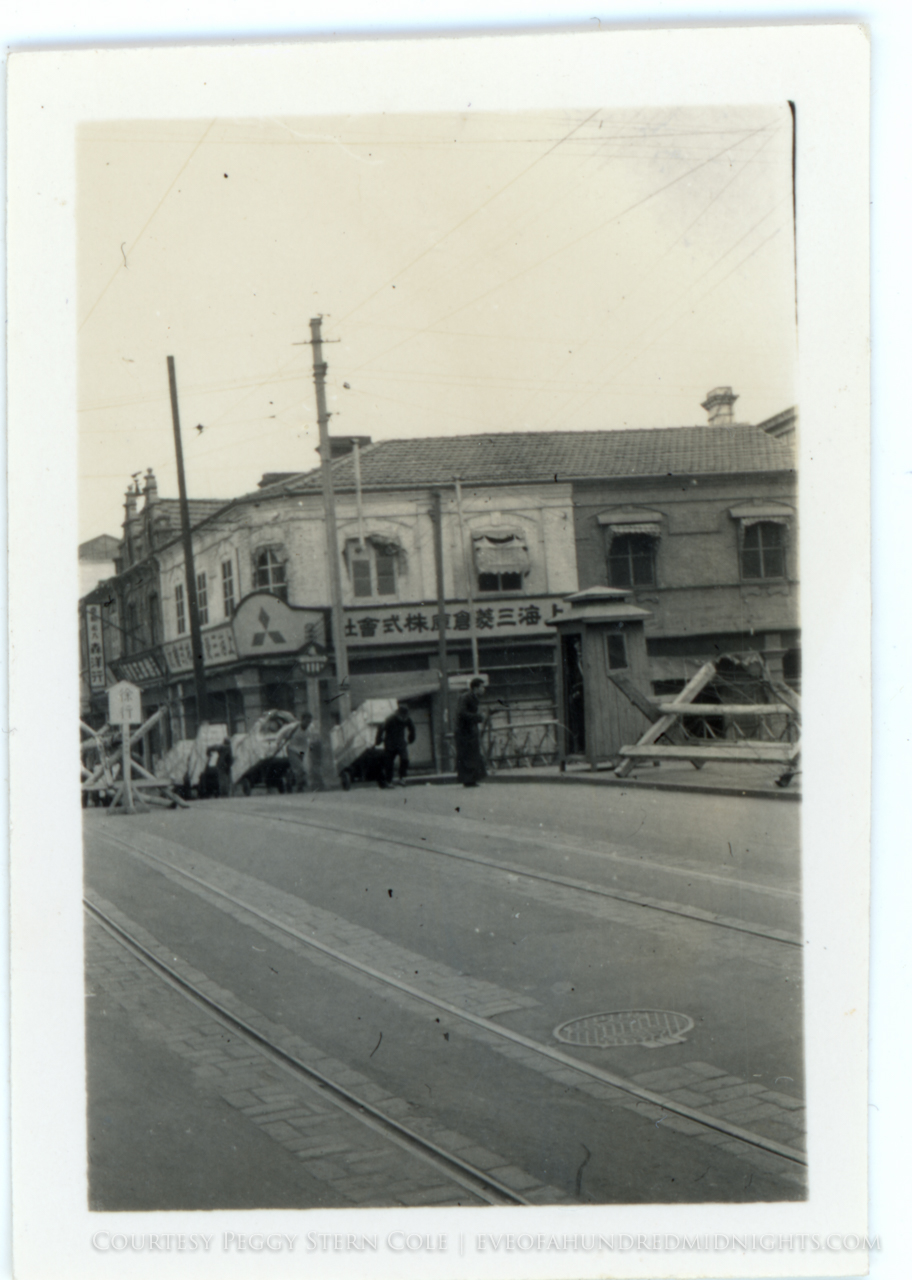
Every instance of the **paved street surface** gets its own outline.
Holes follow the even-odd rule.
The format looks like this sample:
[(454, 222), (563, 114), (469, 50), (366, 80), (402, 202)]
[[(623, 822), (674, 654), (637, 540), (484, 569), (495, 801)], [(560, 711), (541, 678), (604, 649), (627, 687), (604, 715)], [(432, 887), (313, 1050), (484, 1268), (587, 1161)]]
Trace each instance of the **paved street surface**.
[[(510, 1196), (533, 1203), (748, 1201), (795, 1199), (804, 1196), (798, 806), (771, 799), (540, 782), (467, 788), (441, 785), (195, 802), (190, 809), (127, 817), (86, 814), (86, 895), (108, 924), (86, 913), (90, 1195), (96, 1209), (479, 1204)], [(630, 1010), (668, 1012), (657, 1044), (597, 1044), (594, 1033), (554, 1031), (575, 1018)], [(344, 1096), (289, 1065), (289, 1057), (312, 1068)], [(222, 1014), (189, 997), (183, 982), (217, 1004)], [(145, 951), (127, 950), (119, 928)]]

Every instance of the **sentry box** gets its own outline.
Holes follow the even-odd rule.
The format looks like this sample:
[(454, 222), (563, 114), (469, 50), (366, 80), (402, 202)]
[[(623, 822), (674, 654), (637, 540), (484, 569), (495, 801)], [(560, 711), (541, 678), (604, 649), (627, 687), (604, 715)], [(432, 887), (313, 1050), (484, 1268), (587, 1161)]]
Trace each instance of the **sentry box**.
[(573, 757), (586, 759), (592, 769), (616, 758), (621, 747), (636, 742), (651, 723), (619, 685), (638, 694), (643, 701), (649, 698), (650, 690), (644, 623), (650, 612), (630, 602), (630, 590), (597, 586), (566, 596), (564, 614), (547, 622), (557, 630), (560, 677), (558, 681), (559, 761), (562, 770)]

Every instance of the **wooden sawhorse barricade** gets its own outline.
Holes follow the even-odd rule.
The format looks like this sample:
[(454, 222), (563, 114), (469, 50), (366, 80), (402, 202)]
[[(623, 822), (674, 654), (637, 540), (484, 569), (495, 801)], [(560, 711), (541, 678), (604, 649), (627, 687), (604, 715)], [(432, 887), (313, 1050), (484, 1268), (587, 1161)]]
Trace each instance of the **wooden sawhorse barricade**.
[[(624, 758), (615, 771), (616, 776), (627, 777), (637, 760), (687, 759), (699, 769), (708, 761), (782, 764), (786, 768), (776, 781), (779, 786), (787, 786), (798, 769), (800, 742), (777, 741), (772, 739), (720, 738), (711, 743), (681, 742), (684, 732), (681, 723), (682, 716), (727, 717), (759, 717), (786, 715), (791, 723), (800, 724), (800, 699), (793, 691), (779, 682), (769, 681), (780, 701), (767, 703), (699, 703), (694, 700), (712, 680), (717, 670), (715, 662), (707, 662), (673, 700), (649, 705), (650, 711), (640, 704), (649, 702), (637, 691), (632, 692), (616, 681), (628, 696), (654, 721), (636, 744), (622, 747), (619, 754)], [(658, 741), (662, 736), (679, 738), (676, 742), (661, 745)], [(733, 719), (733, 728), (738, 732), (737, 723)]]
[[(123, 726), (120, 759), (110, 749), (110, 740), (105, 741), (105, 733), (113, 727), (107, 724), (98, 732), (80, 720), (80, 728), (84, 736), (81, 745), (82, 760), (81, 767), (83, 793), (114, 793), (107, 813), (147, 811), (150, 804), (170, 808), (190, 806), (173, 790), (171, 781), (157, 778), (132, 757), (132, 748), (142, 741), (161, 720), (168, 710), (164, 706), (130, 734), (127, 727)], [(97, 750), (99, 759), (92, 768), (87, 767), (84, 758), (86, 751), (92, 749)]]

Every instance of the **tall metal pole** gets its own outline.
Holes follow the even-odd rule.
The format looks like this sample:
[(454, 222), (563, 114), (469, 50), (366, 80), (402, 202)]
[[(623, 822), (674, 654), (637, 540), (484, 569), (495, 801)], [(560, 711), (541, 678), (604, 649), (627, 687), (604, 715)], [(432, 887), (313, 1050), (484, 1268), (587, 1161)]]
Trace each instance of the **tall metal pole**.
[(445, 596), (444, 560), (441, 492), (434, 490), (432, 494), (432, 504), (431, 517), (433, 522), (437, 599), (438, 641), (438, 658), (441, 676), (440, 693), (441, 718), (438, 739), (438, 770), (444, 774), (449, 768), (449, 744), (450, 720), (448, 666), (446, 627), (447, 618)]
[(199, 613), (191, 528), (183, 459), (174, 358), (169, 355), (167, 359), (177, 470), (182, 537), (185, 562), (186, 591), (189, 613), (194, 683), (197, 708), (197, 725), (208, 719), (208, 703)]
[(332, 627), (337, 681), (339, 685), (339, 711), (344, 720), (351, 712), (347, 651), (344, 633), (344, 619), (338, 541), (333, 487), (331, 450), (328, 424), (330, 415), (326, 408), (325, 377), (327, 366), (322, 357), (321, 317), (310, 319), (311, 339), (320, 442), (321, 471), (328, 560), (330, 580)]
[(473, 671), (475, 675), (479, 675), (479, 660), (477, 634), (473, 591), (472, 586), (472, 567), (467, 554), (461, 484), (458, 477), (455, 481), (455, 486), (459, 527), (466, 587), (466, 593), (470, 617), (470, 636), (473, 665)]

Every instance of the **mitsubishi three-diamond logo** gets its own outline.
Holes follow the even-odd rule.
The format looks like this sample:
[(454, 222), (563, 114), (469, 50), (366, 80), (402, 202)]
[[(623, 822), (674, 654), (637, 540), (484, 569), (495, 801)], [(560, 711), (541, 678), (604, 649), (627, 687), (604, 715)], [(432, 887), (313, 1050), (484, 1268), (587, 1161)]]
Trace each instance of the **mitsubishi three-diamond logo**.
[(252, 637), (252, 645), (259, 647), (264, 646), (267, 636), (275, 645), (288, 643), (282, 633), (277, 630), (269, 630), (270, 617), (262, 607), (258, 615), (258, 620), (264, 630), (254, 633)]

